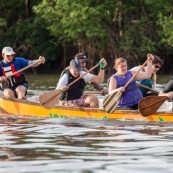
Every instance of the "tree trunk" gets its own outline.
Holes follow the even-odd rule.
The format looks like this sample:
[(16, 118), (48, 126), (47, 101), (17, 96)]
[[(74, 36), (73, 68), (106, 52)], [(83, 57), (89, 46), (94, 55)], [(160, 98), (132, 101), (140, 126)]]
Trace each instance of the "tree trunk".
[(30, 0), (25, 0), (25, 4), (26, 12), (27, 17), (30, 17), (30, 7), (29, 9), (30, 4)]

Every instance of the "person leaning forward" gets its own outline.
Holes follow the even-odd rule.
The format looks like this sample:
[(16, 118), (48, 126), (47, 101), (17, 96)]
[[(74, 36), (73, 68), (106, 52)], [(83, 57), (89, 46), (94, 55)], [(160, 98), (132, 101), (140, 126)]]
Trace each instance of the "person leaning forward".
[[(78, 53), (74, 56), (74, 60), (75, 59), (79, 60), (81, 65), (82, 71), (87, 72), (88, 70), (86, 67), (88, 60), (87, 56), (83, 53)], [(98, 83), (91, 82), (90, 85), (91, 83), (92, 87), (99, 91), (103, 93), (103, 95), (104, 95), (108, 93), (108, 91), (106, 90)], [(60, 76), (61, 77), (68, 69), (69, 71), (69, 66), (65, 68), (62, 72)]]
[(3, 92), (4, 97), (17, 98), (22, 99), (26, 99), (26, 95), (28, 87), (28, 83), (27, 83), (23, 74), (23, 73), (20, 72), (7, 79), (6, 77), (27, 66), (38, 61), (38, 64), (34, 65), (33, 66), (33, 67), (37, 67), (40, 63), (44, 64), (45, 62), (45, 58), (41, 56), (40, 56), (38, 60), (28, 60), (24, 58), (16, 57), (13, 56), (16, 54), (11, 47), (7, 46), (2, 49), (2, 55), (3, 59), (0, 63), (0, 75), (1, 89)]
[(80, 62), (78, 59), (74, 59), (70, 61), (70, 63), (69, 70), (66, 70), (65, 74), (63, 74), (58, 83), (56, 89), (60, 89), (64, 91), (63, 92), (60, 99), (61, 100), (63, 105), (68, 106), (83, 106), (93, 108), (98, 108), (98, 98), (94, 95), (83, 95), (86, 84), (86, 82), (92, 83), (90, 82), (99, 83), (100, 83), (104, 81), (105, 71), (103, 67), (104, 65), (104, 68), (107, 64), (106, 60), (103, 57), (100, 61), (100, 63), (101, 61), (103, 66), (101, 67), (98, 75), (94, 75), (90, 73), (88, 73), (79, 80), (69, 87), (66, 86), (82, 75), (87, 72), (82, 71), (82, 67)]

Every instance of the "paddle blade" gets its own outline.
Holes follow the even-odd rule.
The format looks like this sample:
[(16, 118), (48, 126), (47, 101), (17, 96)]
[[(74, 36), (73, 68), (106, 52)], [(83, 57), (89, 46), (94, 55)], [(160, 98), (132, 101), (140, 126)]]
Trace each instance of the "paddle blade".
[(53, 91), (47, 92), (43, 94), (42, 93), (39, 97), (39, 100), (42, 106), (46, 108), (46, 109), (50, 109), (54, 107), (59, 98), (61, 93), (62, 93), (62, 90), (55, 90)]
[(143, 100), (142, 98), (138, 105), (139, 112), (140, 112), (142, 116), (147, 117), (155, 113), (160, 107), (168, 98), (169, 97), (163, 96), (146, 96), (148, 97), (144, 97)]
[(116, 109), (119, 103), (121, 95), (122, 95), (122, 92), (117, 92), (119, 93), (114, 92), (116, 93), (113, 93), (106, 97), (103, 102), (103, 107), (107, 113), (113, 113)]

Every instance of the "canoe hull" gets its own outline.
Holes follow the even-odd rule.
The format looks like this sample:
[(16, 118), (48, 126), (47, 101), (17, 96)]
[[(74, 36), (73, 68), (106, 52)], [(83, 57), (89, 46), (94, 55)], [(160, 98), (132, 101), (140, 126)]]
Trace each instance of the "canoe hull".
[(173, 122), (173, 113), (172, 111), (166, 112), (158, 112), (146, 118), (141, 115), (140, 115), (138, 111), (124, 110), (115, 111), (114, 113), (110, 114), (109, 114), (102, 109), (81, 108), (60, 106), (57, 106), (49, 110), (44, 108), (38, 103), (33, 102), (29, 101), (23, 101), (18, 99), (14, 99), (0, 98), (0, 109), (11, 115), (22, 116), (28, 116), (44, 118), (70, 118), (74, 117), (76, 118), (105, 119), (129, 120), (142, 121), (147, 121), (168, 122)]

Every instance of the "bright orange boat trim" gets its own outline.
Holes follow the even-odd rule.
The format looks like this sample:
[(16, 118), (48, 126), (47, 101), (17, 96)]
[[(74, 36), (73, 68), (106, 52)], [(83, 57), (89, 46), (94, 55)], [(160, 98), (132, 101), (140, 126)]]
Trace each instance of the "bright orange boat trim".
[(69, 118), (73, 117), (82, 118), (106, 119), (128, 120), (145, 121), (169, 122), (173, 122), (173, 113), (172, 111), (166, 112), (158, 112), (146, 118), (141, 115), (140, 115), (138, 111), (122, 110), (120, 110), (113, 112), (115, 113), (109, 114), (102, 109), (81, 108), (58, 106), (55, 107), (49, 110), (44, 108), (38, 103), (33, 102), (29, 101), (25, 101), (17, 99), (14, 99), (0, 98), (0, 108), (9, 114), (10, 114), (18, 116), (25, 116), (40, 117), (51, 118), (49, 117), (56, 118)]

